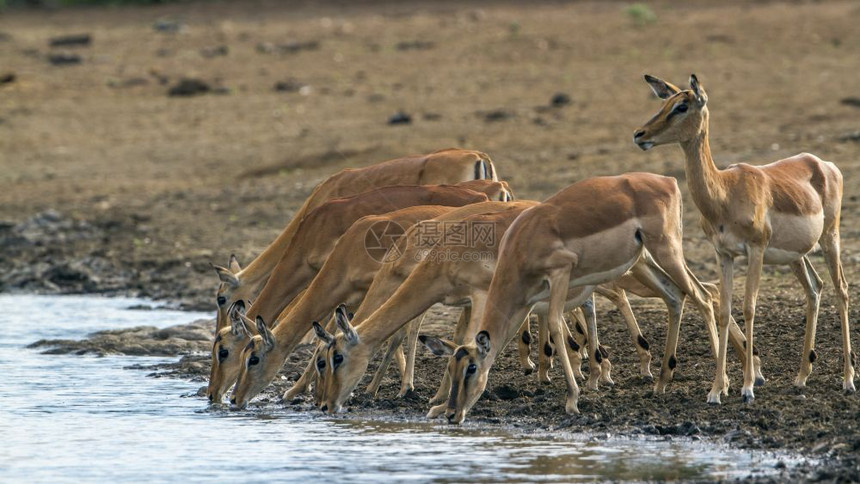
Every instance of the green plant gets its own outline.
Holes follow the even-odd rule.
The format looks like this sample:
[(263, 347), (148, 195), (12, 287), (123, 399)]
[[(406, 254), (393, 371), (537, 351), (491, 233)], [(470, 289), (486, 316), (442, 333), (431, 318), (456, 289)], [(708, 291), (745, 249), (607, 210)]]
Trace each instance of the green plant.
[(624, 10), (625, 14), (633, 21), (635, 25), (639, 27), (654, 23), (657, 21), (657, 16), (650, 7), (643, 3), (636, 3), (626, 7)]

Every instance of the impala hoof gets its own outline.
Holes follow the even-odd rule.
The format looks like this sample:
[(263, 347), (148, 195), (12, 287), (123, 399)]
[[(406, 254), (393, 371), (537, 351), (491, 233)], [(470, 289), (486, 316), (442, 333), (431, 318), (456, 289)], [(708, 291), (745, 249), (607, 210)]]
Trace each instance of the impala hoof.
[(565, 410), (567, 414), (572, 415), (579, 414), (578, 406), (577, 402), (568, 402), (565, 407)]
[(848, 395), (854, 394), (856, 391), (853, 381), (845, 381), (843, 385), (843, 389), (845, 394)]
[(640, 374), (640, 379), (645, 383), (652, 383), (654, 382), (654, 378), (652, 374), (642, 374), (641, 376)]
[(764, 377), (756, 377), (754, 384), (756, 387), (760, 387), (764, 385), (766, 381)]
[(707, 399), (707, 403), (713, 405), (721, 405), (721, 400), (720, 398), (721, 392), (716, 392), (716, 393), (712, 391), (713, 392), (710, 392)]
[(753, 393), (752, 390), (745, 389), (742, 393), (743, 402), (746, 404), (752, 404), (755, 398)]
[(794, 385), (801, 388), (806, 387), (806, 383), (807, 377), (805, 377), (797, 376), (794, 381)]

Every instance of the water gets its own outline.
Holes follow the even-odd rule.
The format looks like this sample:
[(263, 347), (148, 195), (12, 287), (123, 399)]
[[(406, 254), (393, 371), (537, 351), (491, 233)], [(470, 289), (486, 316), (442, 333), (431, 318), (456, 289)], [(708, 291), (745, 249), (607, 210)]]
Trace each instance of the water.
[(0, 372), (3, 376), (0, 416), (0, 481), (57, 482), (105, 481), (178, 482), (218, 479), (227, 482), (265, 481), (424, 482), (566, 482), (602, 480), (644, 480), (694, 478), (723, 479), (748, 476), (752, 469), (769, 473), (784, 456), (736, 450), (704, 442), (609, 439), (594, 440), (588, 436), (557, 438), (484, 429), (479, 423), (457, 428), (423, 422), (354, 421), (272, 407), (261, 413), (209, 410), (203, 398), (182, 396), (195, 393), (200, 383), (146, 377), (144, 371), (124, 369), (132, 363), (156, 364), (161, 358), (61, 356), (43, 355), (24, 346), (41, 338), (81, 338), (93, 331), (140, 325), (168, 326), (211, 315), (169, 311), (138, 311), (125, 309), (147, 301), (90, 297), (0, 296), (3, 314), (0, 320)]

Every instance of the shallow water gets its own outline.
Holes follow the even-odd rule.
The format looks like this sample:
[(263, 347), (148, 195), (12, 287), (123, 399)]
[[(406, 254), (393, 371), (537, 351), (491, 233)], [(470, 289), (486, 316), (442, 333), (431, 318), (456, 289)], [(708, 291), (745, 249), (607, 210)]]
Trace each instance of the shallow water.
[(132, 357), (94, 357), (43, 355), (24, 346), (41, 338), (81, 338), (94, 331), (141, 325), (169, 326), (212, 315), (161, 310), (147, 311), (125, 309), (147, 301), (116, 298), (0, 295), (4, 315), (0, 319), (0, 371), (3, 377), (0, 417), (0, 481), (123, 481), (176, 482), (217, 478), (226, 482), (277, 480), (283, 481), (414, 482), (567, 482), (600, 480), (723, 479), (772, 472), (777, 461), (792, 463), (786, 456), (737, 450), (705, 442), (608, 439), (573, 436), (553, 439), (531, 434), (513, 434), (475, 424), (457, 428), (423, 422), (355, 421), (273, 407), (257, 412), (233, 412), (209, 409), (203, 398), (182, 396), (195, 393), (201, 383), (145, 377), (147, 372), (123, 368), (136, 363), (153, 364), (163, 359)]

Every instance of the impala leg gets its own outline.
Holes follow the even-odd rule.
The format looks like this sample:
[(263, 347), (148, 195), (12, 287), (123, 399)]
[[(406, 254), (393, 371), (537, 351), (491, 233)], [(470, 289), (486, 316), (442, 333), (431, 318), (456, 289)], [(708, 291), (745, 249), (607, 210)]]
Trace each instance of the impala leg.
[[(550, 297), (548, 314), (550, 331), (555, 340), (560, 342), (564, 342), (562, 328), (564, 324), (563, 313), (570, 275), (570, 266), (563, 269), (557, 269), (550, 274)], [(571, 364), (564, 344), (560, 344), (556, 347), (564, 373), (568, 392), (565, 409), (568, 414), (579, 413), (578, 402), (580, 391), (575, 379)], [(595, 382), (599, 374), (594, 374)], [(593, 337), (588, 340), (596, 339)]]
[(715, 378), (712, 388), (708, 395), (707, 403), (720, 404), (720, 396), (727, 384), (726, 380), (726, 356), (728, 343), (729, 321), (731, 317), (731, 304), (733, 284), (733, 260), (732, 256), (724, 254), (718, 254), (721, 272), (720, 277), (719, 331), (718, 351)]
[[(443, 372), (443, 376), (439, 387), (435, 395), (429, 401), (429, 405), (438, 405), (438, 407), (433, 407), (428, 415), (428, 418), (434, 418), (444, 413), (446, 406), (445, 402), (449, 395), (451, 383), (447, 368)], [(468, 306), (463, 309), (456, 325), (453, 341), (460, 346), (465, 340), (465, 335), (469, 329), (472, 317), (472, 308)]]
[(518, 347), (518, 354), (521, 367), (526, 375), (533, 373), (536, 368), (535, 364), (530, 360), (530, 345), (531, 339), (529, 318), (527, 315), (519, 331), (520, 338), (517, 339)]
[[(575, 330), (571, 331), (568, 325), (565, 325), (567, 339), (566, 340), (568, 347), (568, 354), (575, 377), (584, 382), (585, 378), (581, 370), (582, 364), (582, 357), (587, 345), (587, 339), (584, 328), (588, 325), (581, 307), (578, 307), (569, 312), (570, 323), (576, 328), (582, 329), (582, 333)], [(612, 369), (611, 365), (606, 368)]]
[(553, 358), (554, 350), (552, 346), (549, 342), (549, 336), (548, 315), (542, 312), (537, 314), (538, 320), (538, 333), (539, 347), (538, 370), (538, 381), (542, 383), (549, 383), (551, 379), (549, 372), (553, 365)]
[(307, 391), (311, 384), (314, 380), (316, 375), (315, 367), (316, 355), (316, 349), (312, 354), (307, 365), (299, 379), (283, 394), (282, 399), (285, 403), (289, 403), (297, 396)]
[(855, 393), (854, 377), (855, 373), (854, 367), (855, 357), (851, 349), (850, 330), (850, 324), (848, 318), (848, 306), (849, 302), (848, 285), (844, 276), (840, 253), (840, 239), (837, 225), (835, 229), (823, 236), (820, 242), (836, 292), (841, 322), (843, 345), (843, 390), (847, 393)]
[[(399, 354), (399, 363), (404, 359), (401, 344), (405, 337), (405, 328), (401, 328), (389, 341), (389, 346), (371, 382), (365, 391), (375, 398), (392, 358)], [(406, 367), (404, 363), (401, 368)], [(403, 371), (400, 372), (402, 376)]]
[(413, 320), (408, 326), (406, 340), (406, 355), (405, 372), (401, 380), (401, 388), (397, 395), (399, 399), (404, 396), (409, 392), (414, 390), (414, 369), (417, 347), (417, 343), (419, 332), (427, 313), (425, 312), (421, 317)]
[(807, 299), (806, 316), (806, 325), (804, 335), (804, 340), (799, 373), (795, 380), (794, 384), (803, 388), (812, 370), (812, 364), (816, 357), (814, 350), (822, 282), (820, 278), (805, 255), (801, 260), (796, 261), (791, 264), (791, 269), (803, 288)]
[(754, 373), (752, 368), (754, 341), (753, 337), (754, 333), (755, 312), (763, 263), (764, 247), (749, 247), (748, 252), (748, 270), (745, 291), (743, 310), (744, 314), (746, 338), (747, 342), (744, 369), (744, 379), (742, 393), (744, 402), (751, 403), (754, 399)]
[(677, 346), (685, 296), (682, 291), (651, 257), (646, 253), (642, 259), (632, 267), (632, 273), (638, 281), (659, 295), (666, 305), (668, 317), (667, 336), (659, 378), (654, 387), (654, 393), (664, 393), (669, 384), (672, 380), (677, 363)]
[[(608, 352), (603, 345), (600, 345), (598, 340), (597, 347), (600, 357), (597, 361), (600, 372), (599, 382), (606, 383), (610, 385), (615, 385), (611, 377), (611, 373), (612, 365), (610, 361)], [(590, 333), (593, 327), (593, 334), (597, 340), (597, 334), (596, 315), (594, 305), (594, 298), (592, 294), (579, 309), (580, 309)], [(567, 330), (567, 337), (568, 346), (576, 353), (578, 348), (569, 330)], [(572, 359), (572, 363), (579, 360)]]
[(619, 309), (626, 324), (634, 347), (636, 349), (640, 363), (639, 370), (640, 376), (648, 381), (653, 381), (653, 376), (650, 369), (650, 363), (652, 359), (649, 342), (643, 336), (624, 290), (612, 287), (600, 286), (596, 291), (600, 294), (608, 299)]
[[(589, 357), (588, 362), (589, 375), (585, 386), (590, 390), (597, 390), (599, 386), (602, 370), (603, 357), (604, 353), (600, 344), (597, 329), (593, 308), (593, 293), (582, 306), (586, 322), (588, 343), (587, 344)], [(590, 302), (591, 307), (590, 311), (586, 309)]]

